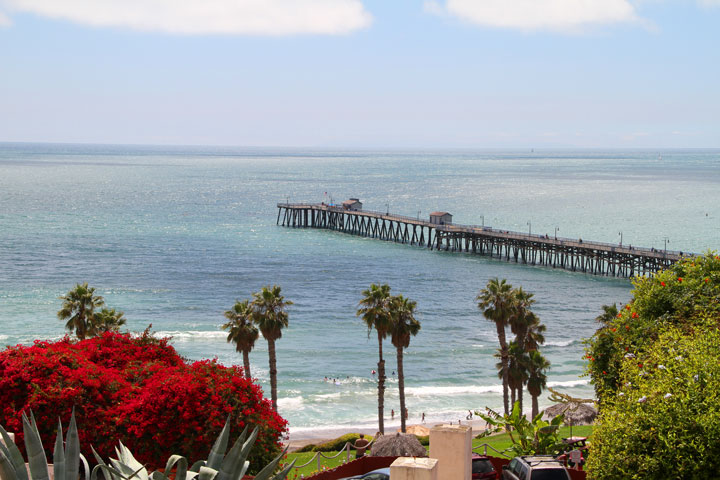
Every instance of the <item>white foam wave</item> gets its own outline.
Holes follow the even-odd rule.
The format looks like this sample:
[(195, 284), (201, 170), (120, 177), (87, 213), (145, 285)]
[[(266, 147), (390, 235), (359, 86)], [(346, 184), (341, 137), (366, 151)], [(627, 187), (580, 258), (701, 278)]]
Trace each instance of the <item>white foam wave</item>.
[(207, 339), (225, 339), (228, 333), (221, 331), (159, 331), (155, 333), (159, 337), (172, 337), (173, 340), (178, 341), (187, 341)]
[(485, 346), (482, 344), (473, 344), (470, 346), (477, 348), (482, 348)]
[(415, 396), (443, 396), (469, 394), (502, 393), (502, 385), (463, 385), (461, 386), (427, 386), (406, 388), (406, 393)]
[(548, 341), (544, 343), (544, 346), (553, 346), (564, 347), (569, 346), (576, 343), (578, 341), (576, 340), (569, 340), (565, 341)]
[(3, 341), (8, 339), (10, 337), (7, 335), (0, 335), (0, 341)]
[(589, 379), (576, 379), (578, 380), (562, 381), (549, 382), (546, 384), (550, 387), (574, 387), (586, 385), (590, 383)]
[(303, 407), (304, 401), (302, 396), (297, 396), (293, 397), (287, 397), (278, 399), (278, 408), (282, 408), (284, 410), (298, 410)]

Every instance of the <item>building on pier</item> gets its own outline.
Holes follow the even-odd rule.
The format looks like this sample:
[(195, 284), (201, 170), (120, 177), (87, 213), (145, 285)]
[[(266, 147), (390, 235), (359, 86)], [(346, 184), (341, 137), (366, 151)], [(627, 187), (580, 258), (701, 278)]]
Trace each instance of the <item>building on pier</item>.
[(350, 198), (350, 199), (342, 202), (342, 205), (343, 209), (351, 211), (361, 211), (362, 209), (362, 202), (357, 198)]
[(430, 213), (430, 224), (442, 225), (451, 224), (452, 222), (452, 216), (449, 212), (442, 211), (438, 211)]

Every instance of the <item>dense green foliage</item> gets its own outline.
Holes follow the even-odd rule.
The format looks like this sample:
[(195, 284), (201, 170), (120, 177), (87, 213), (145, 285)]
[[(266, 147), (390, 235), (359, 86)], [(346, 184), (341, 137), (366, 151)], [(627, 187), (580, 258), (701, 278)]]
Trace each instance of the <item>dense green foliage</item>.
[[(305, 452), (336, 452), (341, 450), (345, 444), (349, 442), (353, 444), (360, 438), (358, 433), (349, 433), (320, 444), (310, 444), (297, 450), (298, 453)], [(365, 435), (365, 439), (369, 441), (373, 441), (373, 437), (369, 435)]]
[(587, 464), (594, 478), (708, 478), (720, 470), (720, 336), (718, 329), (720, 319), (720, 257), (710, 253), (700, 257), (684, 259), (669, 269), (654, 276), (634, 279), (633, 297), (628, 304), (620, 307), (614, 318), (609, 319), (610, 306), (600, 318), (602, 326), (588, 342), (587, 352), (588, 366), (600, 405), (600, 416), (596, 425), (593, 454)]
[(514, 403), (512, 413), (502, 415), (490, 409), (485, 413), (477, 412), (474, 413), (486, 421), (490, 428), (476, 437), (481, 438), (501, 432), (507, 433), (512, 441), (511, 450), (514, 455), (555, 454), (563, 452), (566, 445), (559, 437), (559, 429), (564, 419), (563, 415), (556, 416), (549, 422), (542, 419), (543, 411), (529, 421), (526, 416), (521, 414), (519, 401)]
[(122, 312), (107, 308), (96, 311), (96, 308), (104, 307), (105, 303), (103, 297), (95, 294), (95, 288), (89, 287), (87, 282), (77, 285), (65, 295), (60, 297), (63, 303), (57, 315), (60, 320), (67, 321), (65, 327), (69, 331), (77, 336), (79, 340), (99, 335), (109, 331), (118, 331), (121, 326), (125, 325), (126, 321)]

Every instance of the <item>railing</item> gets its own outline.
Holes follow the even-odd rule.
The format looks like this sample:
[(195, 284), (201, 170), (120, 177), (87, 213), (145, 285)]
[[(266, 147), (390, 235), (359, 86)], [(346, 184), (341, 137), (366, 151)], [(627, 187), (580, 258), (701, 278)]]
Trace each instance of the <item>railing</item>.
[(278, 208), (303, 208), (318, 209), (342, 213), (349, 213), (357, 215), (368, 214), (378, 216), (383, 219), (396, 220), (403, 220), (435, 228), (439, 231), (448, 232), (481, 233), (489, 233), (511, 239), (537, 241), (558, 245), (585, 248), (601, 247), (616, 252), (664, 258), (668, 256), (680, 257), (686, 255), (690, 257), (691, 253), (654, 248), (622, 246), (617, 244), (594, 241), (583, 241), (564, 237), (548, 236), (544, 235), (509, 231), (483, 226), (452, 223), (438, 224), (416, 217), (412, 217), (371, 210), (361, 210), (357, 211), (345, 209), (341, 206), (306, 203), (277, 203)]
[(478, 453), (478, 449), (483, 449), (483, 455), (487, 456), (488, 449), (493, 451), (500, 455), (502, 455), (507, 458), (513, 458), (505, 453), (512, 450), (510, 447), (502, 451), (497, 450), (492, 446), (486, 443), (484, 443), (472, 448), (472, 451)]
[[(331, 456), (327, 456), (324, 452), (317, 451), (312, 458), (305, 463), (301, 465), (295, 465), (293, 468), (296, 470), (310, 465), (313, 461), (317, 461), (317, 471), (321, 471), (322, 467), (321, 462), (321, 458), (328, 459), (333, 459), (338, 457), (344, 452), (346, 452), (346, 456), (345, 463), (350, 461), (351, 450), (355, 447), (350, 442), (346, 442), (342, 449), (336, 454)], [(369, 449), (376, 439), (371, 440), (365, 448)]]

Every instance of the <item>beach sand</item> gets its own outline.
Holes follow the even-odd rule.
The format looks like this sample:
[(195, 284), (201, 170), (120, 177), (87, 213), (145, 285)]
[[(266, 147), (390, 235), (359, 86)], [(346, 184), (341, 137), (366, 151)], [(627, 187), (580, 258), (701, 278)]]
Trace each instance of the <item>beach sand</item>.
[[(334, 439), (349, 433), (361, 433), (374, 436), (377, 432), (377, 427), (373, 428), (367, 428), (367, 426), (360, 426), (356, 427), (348, 426), (340, 427), (329, 427), (303, 431), (290, 434), (284, 445), (288, 447), (288, 451), (292, 452), (310, 444), (320, 444)], [(484, 431), (486, 425), (484, 420), (478, 418), (470, 421), (462, 420), (461, 425), (469, 425), (472, 427), (474, 436)], [(400, 426), (393, 423), (385, 427), (385, 435), (392, 434), (400, 431)], [(421, 425), (428, 428), (438, 425), (442, 425), (442, 423), (431, 423), (419, 424), (408, 424), (407, 427), (414, 425)]]

